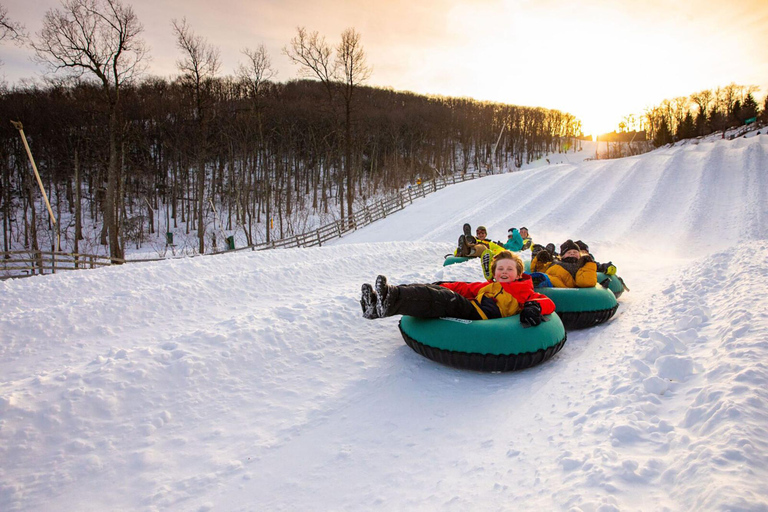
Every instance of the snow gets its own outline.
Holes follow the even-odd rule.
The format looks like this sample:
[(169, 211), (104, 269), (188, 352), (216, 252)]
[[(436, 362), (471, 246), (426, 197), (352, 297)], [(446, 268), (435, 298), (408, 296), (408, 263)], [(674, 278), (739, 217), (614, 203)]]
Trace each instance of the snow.
[[(177, 510), (534, 510), (607, 511), (630, 510), (768, 510), (768, 134), (732, 140), (706, 140), (620, 160), (568, 161), (461, 183), (419, 199), (406, 209), (324, 247), (239, 253), (127, 265), (0, 282), (0, 511)], [(492, 238), (503, 238), (509, 227), (528, 226), (535, 242), (560, 244), (567, 237), (585, 240), (599, 261), (613, 260), (632, 291), (622, 295), (617, 315), (605, 325), (569, 333), (565, 347), (551, 360), (522, 372), (486, 374), (450, 369), (419, 356), (402, 342), (395, 318), (364, 321), (358, 302), (361, 284), (385, 273), (393, 283), (483, 279), (476, 261), (441, 267), (443, 256), (452, 251), (464, 222), (486, 225)]]

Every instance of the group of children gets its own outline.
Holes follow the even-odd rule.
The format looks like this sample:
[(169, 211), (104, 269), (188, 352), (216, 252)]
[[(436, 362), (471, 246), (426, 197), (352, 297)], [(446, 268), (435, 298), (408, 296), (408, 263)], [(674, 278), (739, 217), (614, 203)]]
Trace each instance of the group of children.
[(543, 245), (533, 244), (527, 228), (510, 228), (507, 242), (493, 242), (487, 238), (487, 229), (483, 226), (477, 226), (476, 236), (471, 236), (471, 226), (465, 223), (454, 255), (480, 258), (486, 282), (439, 282), (428, 284), (389, 285), (385, 276), (379, 275), (374, 286), (367, 283), (362, 285), (361, 305), (365, 319), (376, 319), (400, 314), (424, 318), (450, 317), (471, 320), (499, 318), (519, 315), (520, 321), (525, 326), (540, 325), (544, 315), (551, 314), (555, 308), (554, 303), (546, 296), (534, 291), (534, 282), (531, 275), (524, 273), (524, 264), (517, 252), (531, 248), (532, 254), (530, 272), (535, 275), (545, 274), (552, 286), (559, 288), (588, 288), (597, 285), (597, 271), (611, 275), (616, 273), (616, 268), (611, 262), (600, 264), (595, 261), (586, 244), (581, 241), (566, 240), (560, 247), (560, 253), (556, 255), (554, 244)]
[(481, 257), (486, 250), (490, 250), (493, 254), (497, 254), (505, 249), (513, 252), (517, 252), (531, 248), (532, 240), (529, 235), (527, 227), (523, 227), (518, 231), (517, 227), (508, 229), (508, 238), (506, 242), (494, 242), (487, 238), (487, 230), (485, 226), (478, 226), (476, 229), (476, 236), (471, 236), (471, 227), (468, 223), (463, 225), (463, 234), (459, 237), (458, 246), (454, 253), (455, 256), (464, 257)]

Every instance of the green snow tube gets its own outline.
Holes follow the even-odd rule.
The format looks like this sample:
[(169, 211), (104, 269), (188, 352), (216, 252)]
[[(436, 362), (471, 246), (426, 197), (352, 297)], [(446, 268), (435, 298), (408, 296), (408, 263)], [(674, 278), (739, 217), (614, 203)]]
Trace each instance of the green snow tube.
[(616, 275), (610, 275), (599, 272), (597, 274), (597, 279), (598, 283), (603, 283), (608, 278), (608, 289), (612, 291), (617, 299), (621, 296), (626, 289), (622, 279)]
[(426, 319), (404, 316), (400, 320), (399, 327), (406, 344), (419, 354), (432, 360), (456, 368), (490, 372), (501, 372), (524, 369), (538, 364), (549, 359), (559, 351), (566, 341), (566, 331), (557, 313), (545, 316), (548, 320), (535, 327), (523, 328), (518, 316), (487, 320), (466, 320), (450, 318)]
[(548, 296), (555, 304), (556, 311), (565, 327), (570, 330), (585, 328), (600, 324), (611, 318), (619, 307), (614, 293), (598, 284), (591, 288), (535, 288), (535, 291)]
[(444, 260), (443, 266), (446, 266), (457, 263), (461, 263), (469, 260), (472, 258), (451, 255), (447, 255)]

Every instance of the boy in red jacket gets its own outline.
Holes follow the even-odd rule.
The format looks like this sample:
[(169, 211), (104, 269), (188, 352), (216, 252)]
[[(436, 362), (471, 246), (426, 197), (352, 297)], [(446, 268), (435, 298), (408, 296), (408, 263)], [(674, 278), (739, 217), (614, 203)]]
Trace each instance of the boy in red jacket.
[(555, 309), (554, 303), (544, 295), (534, 292), (531, 277), (523, 272), (524, 267), (521, 258), (507, 250), (495, 255), (491, 268), (494, 278), (493, 282), (444, 282), (433, 284), (388, 285), (385, 276), (378, 275), (374, 290), (370, 284), (363, 284), (361, 302), (364, 317), (370, 319), (380, 318), (401, 314), (424, 318), (434, 318), (449, 317), (473, 320), (500, 318), (519, 314), (521, 323), (530, 326), (540, 325), (543, 315), (551, 314)]

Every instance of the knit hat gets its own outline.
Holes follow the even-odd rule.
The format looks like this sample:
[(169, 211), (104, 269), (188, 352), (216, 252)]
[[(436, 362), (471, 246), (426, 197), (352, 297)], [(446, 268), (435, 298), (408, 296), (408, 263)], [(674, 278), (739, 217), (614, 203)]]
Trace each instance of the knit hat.
[(572, 250), (580, 251), (580, 249), (578, 245), (570, 239), (569, 239), (560, 246), (560, 256), (562, 257), (567, 251)]
[(580, 251), (585, 251), (589, 252), (589, 248), (588, 248), (587, 244), (580, 240), (575, 241), (575, 243), (578, 247), (579, 247)]
[(486, 231), (487, 233), (487, 228), (485, 226), (479, 225), (481, 226), (477, 226), (476, 231), (481, 230)]
[(521, 227), (520, 230), (524, 230), (528, 231), (528, 228), (526, 227)]

